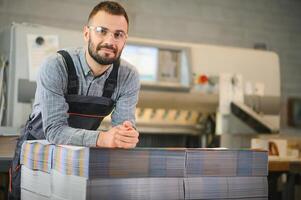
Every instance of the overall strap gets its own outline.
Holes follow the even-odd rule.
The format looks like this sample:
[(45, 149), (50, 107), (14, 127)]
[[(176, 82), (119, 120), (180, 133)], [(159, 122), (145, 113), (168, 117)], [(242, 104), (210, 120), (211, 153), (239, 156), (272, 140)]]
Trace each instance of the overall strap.
[(106, 79), (103, 90), (103, 97), (111, 98), (112, 95), (117, 85), (118, 70), (119, 68), (120, 63), (120, 59), (119, 59), (113, 63), (113, 68), (108, 78)]
[(70, 55), (67, 51), (63, 50), (61, 50), (56, 53), (59, 53), (63, 57), (66, 63), (66, 67), (68, 75), (68, 87), (67, 85), (68, 94), (78, 94), (79, 86), (79, 81), (77, 76), (75, 67), (72, 59)]

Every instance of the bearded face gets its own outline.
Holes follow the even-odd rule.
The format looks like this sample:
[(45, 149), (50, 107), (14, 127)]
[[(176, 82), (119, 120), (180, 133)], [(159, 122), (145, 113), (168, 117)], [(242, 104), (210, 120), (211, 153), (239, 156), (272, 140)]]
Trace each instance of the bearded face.
[(121, 50), (119, 51), (117, 46), (115, 47), (111, 44), (103, 44), (99, 43), (96, 47), (95, 45), (91, 40), (91, 35), (90, 38), (88, 42), (88, 51), (91, 57), (98, 63), (102, 65), (109, 65), (113, 63), (118, 60), (121, 54)]
[(97, 63), (101, 65), (109, 65), (113, 63), (118, 60), (125, 45), (127, 37), (128, 27), (128, 23), (123, 15), (113, 15), (101, 10), (94, 15), (89, 21), (89, 23), (84, 29), (84, 36), (87, 46), (87, 50), (90, 58), (91, 58)]

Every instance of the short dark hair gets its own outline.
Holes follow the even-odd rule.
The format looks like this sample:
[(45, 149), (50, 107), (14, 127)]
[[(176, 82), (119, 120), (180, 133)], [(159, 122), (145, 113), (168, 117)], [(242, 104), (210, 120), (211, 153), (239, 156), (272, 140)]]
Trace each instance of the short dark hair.
[(104, 11), (110, 14), (115, 15), (122, 15), (124, 16), (126, 20), (128, 25), (129, 25), (129, 21), (128, 16), (125, 10), (119, 3), (111, 1), (105, 1), (101, 2), (95, 6), (89, 15), (88, 20), (88, 24), (91, 19), (92, 18), (100, 11)]

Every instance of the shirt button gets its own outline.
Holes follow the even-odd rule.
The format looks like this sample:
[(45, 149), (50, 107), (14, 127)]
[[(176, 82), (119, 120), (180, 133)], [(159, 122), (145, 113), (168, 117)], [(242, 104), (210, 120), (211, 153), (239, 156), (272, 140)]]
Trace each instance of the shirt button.
[(32, 128), (34, 127), (30, 126), (29, 125), (28, 130), (32, 130)]

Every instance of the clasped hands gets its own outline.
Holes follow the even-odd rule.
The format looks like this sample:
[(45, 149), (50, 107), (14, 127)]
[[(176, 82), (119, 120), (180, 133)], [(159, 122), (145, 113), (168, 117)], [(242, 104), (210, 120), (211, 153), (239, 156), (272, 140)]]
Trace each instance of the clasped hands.
[(98, 137), (97, 143), (97, 147), (118, 148), (135, 148), (139, 140), (138, 137), (139, 137), (139, 133), (134, 129), (130, 121), (126, 121), (121, 125), (116, 126), (105, 132), (101, 132)]

